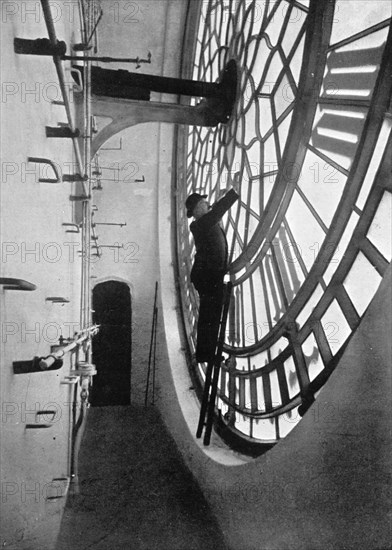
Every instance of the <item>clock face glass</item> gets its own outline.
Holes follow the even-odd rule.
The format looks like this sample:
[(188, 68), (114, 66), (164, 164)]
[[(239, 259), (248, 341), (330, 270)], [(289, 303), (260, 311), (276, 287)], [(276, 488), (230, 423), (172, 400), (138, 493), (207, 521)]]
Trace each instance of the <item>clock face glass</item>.
[[(232, 359), (231, 367), (221, 369), (217, 405), (233, 430), (255, 441), (273, 442), (286, 435), (300, 419), (297, 409), (310, 386), (319, 389), (334, 367), (374, 295), (391, 259), (389, 230), (381, 220), (387, 214), (391, 199), (390, 185), (382, 175), (390, 146), (391, 119), (386, 115), (391, 91), (387, 75), (389, 62), (386, 53), (392, 8), (388, 2), (361, 3), (361, 10), (353, 10), (353, 2), (223, 1), (201, 1), (194, 49), (187, 78), (208, 82), (218, 82), (228, 61), (235, 58), (238, 69), (238, 96), (229, 122), (214, 126), (182, 127), (179, 131), (177, 213), (179, 270), (184, 318), (192, 352), (195, 348), (198, 297), (189, 280), (195, 250), (184, 208), (185, 197), (195, 191), (208, 195), (212, 204), (238, 180), (240, 198), (222, 219), (228, 242), (230, 268), (228, 276), (234, 285), (225, 337), (225, 351)], [(203, 382), (205, 365), (197, 365), (197, 374)], [(199, 104), (200, 98), (193, 98), (191, 105)]]

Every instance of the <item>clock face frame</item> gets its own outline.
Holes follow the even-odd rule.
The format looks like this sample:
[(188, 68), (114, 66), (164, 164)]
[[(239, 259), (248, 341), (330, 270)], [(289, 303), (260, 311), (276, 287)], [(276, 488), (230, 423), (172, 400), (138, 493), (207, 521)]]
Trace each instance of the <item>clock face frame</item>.
[[(228, 60), (235, 59), (239, 68), (238, 98), (229, 122), (215, 127), (181, 127), (178, 132), (176, 211), (178, 264), (183, 314), (191, 352), (195, 350), (198, 297), (189, 280), (195, 250), (184, 208), (185, 197), (195, 191), (208, 194), (211, 203), (238, 178), (240, 185), (240, 198), (223, 219), (228, 242), (230, 267), (228, 275), (234, 286), (225, 339), (225, 350), (233, 359), (231, 366), (221, 368), (217, 405), (228, 428), (247, 441), (273, 443), (286, 435), (301, 420), (297, 410), (306, 395), (315, 396), (332, 372), (374, 295), (391, 259), (389, 230), (385, 220), (391, 200), (391, 183), (387, 175), (391, 156), (391, 53), (390, 6), (379, 1), (375, 10), (365, 2), (351, 25), (344, 24), (350, 14), (348, 3), (324, 1), (211, 1), (199, 3), (188, 31), (195, 37), (189, 58), (184, 60), (184, 77), (213, 82), (218, 80)], [(202, 384), (206, 365), (196, 365), (195, 373)]]

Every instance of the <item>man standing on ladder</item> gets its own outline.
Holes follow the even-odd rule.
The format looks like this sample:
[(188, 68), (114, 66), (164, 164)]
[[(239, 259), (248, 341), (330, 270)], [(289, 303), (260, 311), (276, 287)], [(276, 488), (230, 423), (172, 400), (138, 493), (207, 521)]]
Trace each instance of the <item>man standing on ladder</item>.
[(189, 195), (185, 203), (188, 218), (193, 216), (194, 220), (189, 226), (194, 238), (196, 251), (194, 263), (191, 273), (191, 281), (199, 293), (200, 303), (197, 331), (196, 362), (209, 362), (213, 359), (217, 342), (223, 296), (224, 285), (223, 280), (228, 267), (228, 247), (225, 233), (221, 225), (221, 219), (239, 197), (237, 191), (238, 181), (227, 193), (211, 207), (206, 200), (207, 196), (196, 193)]

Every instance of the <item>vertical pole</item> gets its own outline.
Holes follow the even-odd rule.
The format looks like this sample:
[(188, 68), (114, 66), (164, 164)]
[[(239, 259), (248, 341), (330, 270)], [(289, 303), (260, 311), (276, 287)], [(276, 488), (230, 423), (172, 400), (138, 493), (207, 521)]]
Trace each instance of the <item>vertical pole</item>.
[(150, 342), (149, 357), (148, 362), (147, 377), (145, 393), (145, 406), (147, 406), (148, 398), (148, 394), (150, 378), (151, 366), (151, 361), (153, 349), (154, 341), (154, 336), (156, 320), (155, 312), (156, 308), (157, 296), (158, 286), (158, 282), (156, 282), (155, 287), (154, 305), (153, 310), (153, 318), (152, 325)]
[(155, 305), (154, 312), (155, 323), (154, 328), (154, 342), (153, 363), (153, 371), (152, 392), (152, 405), (154, 405), (155, 401), (155, 387), (156, 365), (156, 354), (157, 332), (157, 319), (158, 309)]
[(228, 376), (229, 374), (228, 393), (229, 403), (228, 407), (229, 425), (234, 427), (235, 421), (235, 405), (236, 383), (235, 373), (236, 371), (236, 360), (234, 356), (231, 356), (228, 362)]
[(202, 402), (200, 411), (198, 427), (197, 428), (196, 437), (199, 438), (201, 437), (204, 425), (206, 412), (207, 410), (209, 393), (211, 385), (212, 372), (213, 368), (213, 360), (210, 360), (207, 365), (206, 374), (203, 393)]

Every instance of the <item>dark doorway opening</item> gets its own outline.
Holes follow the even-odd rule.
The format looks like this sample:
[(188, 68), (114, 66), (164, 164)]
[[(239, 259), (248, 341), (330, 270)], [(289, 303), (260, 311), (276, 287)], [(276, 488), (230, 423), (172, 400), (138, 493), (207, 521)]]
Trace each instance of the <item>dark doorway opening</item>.
[(127, 284), (115, 281), (108, 281), (96, 285), (93, 290), (93, 319), (95, 323), (100, 325), (99, 333), (93, 338), (93, 362), (96, 366), (98, 372), (94, 377), (91, 398), (91, 404), (95, 406), (130, 405), (131, 367), (132, 331), (132, 315), (130, 290)]

